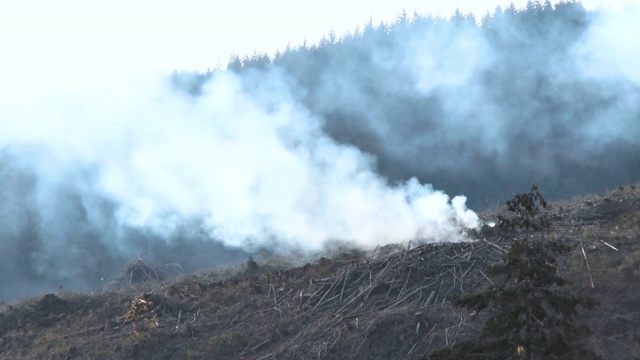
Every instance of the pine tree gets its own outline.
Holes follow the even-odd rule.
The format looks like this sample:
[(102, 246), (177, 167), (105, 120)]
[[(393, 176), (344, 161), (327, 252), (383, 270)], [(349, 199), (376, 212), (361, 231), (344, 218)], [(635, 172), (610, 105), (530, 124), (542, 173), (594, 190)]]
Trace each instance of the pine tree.
[(515, 215), (510, 218), (506, 218), (498, 216), (500, 227), (513, 229), (517, 228), (524, 229), (541, 230), (548, 229), (553, 222), (560, 219), (557, 215), (544, 211), (548, 209), (548, 204), (538, 189), (538, 185), (533, 185), (528, 193), (516, 194), (513, 199), (506, 201), (506, 208)]
[[(426, 358), (431, 360), (450, 359), (600, 359), (597, 355), (582, 346), (579, 341), (589, 333), (589, 328), (572, 324), (580, 306), (591, 310), (598, 302), (590, 298), (573, 296), (560, 289), (570, 282), (558, 274), (557, 259), (571, 250), (569, 246), (546, 238), (542, 235), (534, 233), (525, 235), (515, 240), (502, 262), (489, 267), (488, 272), (496, 281), (488, 290), (475, 294), (454, 298), (453, 306), (466, 308), (477, 312), (492, 311), (478, 339), (462, 342), (452, 347), (436, 351)], [(517, 215), (510, 219), (503, 219), (502, 226), (532, 229), (531, 223), (536, 224), (535, 230), (549, 228), (549, 215), (541, 211), (540, 206), (546, 208), (547, 204), (535, 187), (529, 193), (519, 194), (507, 203), (507, 208)]]

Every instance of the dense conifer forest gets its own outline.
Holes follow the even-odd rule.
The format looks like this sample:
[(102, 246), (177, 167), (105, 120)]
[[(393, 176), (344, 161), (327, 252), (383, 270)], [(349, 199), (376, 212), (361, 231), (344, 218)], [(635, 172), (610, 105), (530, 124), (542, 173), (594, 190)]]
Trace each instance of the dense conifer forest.
[[(266, 77), (278, 76), (310, 111), (323, 119), (323, 129), (339, 142), (353, 145), (375, 156), (378, 171), (392, 182), (415, 176), (451, 194), (466, 194), (472, 209), (494, 204), (496, 198), (507, 199), (516, 188), (526, 187), (531, 181), (540, 181), (550, 198), (567, 197), (635, 181), (640, 178), (640, 144), (636, 140), (640, 130), (639, 84), (630, 78), (601, 69), (585, 55), (608, 50), (589, 40), (592, 28), (599, 26), (601, 13), (587, 11), (580, 2), (531, 2), (524, 8), (499, 8), (481, 18), (457, 12), (449, 19), (416, 14), (402, 14), (392, 24), (370, 22), (342, 37), (330, 32), (319, 43), (290, 46), (270, 57), (264, 53), (230, 58), (227, 69), (240, 74), (247, 89), (262, 91), (261, 83)], [(197, 94), (198, 84), (215, 75), (214, 71), (197, 77), (199, 81), (191, 82), (193, 74), (175, 74)]]

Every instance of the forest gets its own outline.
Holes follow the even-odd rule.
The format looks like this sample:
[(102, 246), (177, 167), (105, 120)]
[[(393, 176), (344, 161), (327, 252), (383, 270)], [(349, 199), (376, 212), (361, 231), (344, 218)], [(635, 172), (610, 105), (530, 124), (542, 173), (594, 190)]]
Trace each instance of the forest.
[[(415, 176), (450, 194), (466, 194), (471, 208), (481, 208), (506, 198), (516, 190), (538, 180), (550, 198), (564, 198), (640, 180), (640, 144), (636, 140), (640, 131), (640, 89), (637, 78), (609, 71), (606, 62), (588, 62), (593, 58), (618, 55), (608, 53), (607, 45), (593, 40), (592, 32), (602, 20), (598, 11), (587, 11), (581, 3), (572, 1), (557, 3), (530, 1), (525, 8), (498, 8), (480, 19), (458, 12), (448, 19), (404, 12), (391, 24), (368, 24), (340, 37), (330, 31), (319, 43), (290, 46), (272, 56), (257, 53), (230, 58), (227, 69), (239, 74), (248, 90), (260, 91), (262, 80), (275, 72), (295, 91), (297, 97), (311, 112), (323, 119), (323, 130), (338, 142), (353, 145), (376, 158), (378, 171), (392, 183)], [(203, 74), (174, 73), (175, 83), (196, 95), (205, 81), (224, 68)]]

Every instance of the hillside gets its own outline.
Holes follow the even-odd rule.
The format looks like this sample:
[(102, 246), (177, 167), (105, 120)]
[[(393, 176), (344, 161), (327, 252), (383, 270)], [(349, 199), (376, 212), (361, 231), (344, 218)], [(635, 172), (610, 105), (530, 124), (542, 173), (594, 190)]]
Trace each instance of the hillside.
[[(517, 232), (484, 227), (475, 240), (463, 243), (406, 244), (381, 248), (368, 252), (352, 249), (338, 248), (301, 266), (295, 266), (300, 257), (257, 257), (240, 266), (194, 275), (184, 275), (162, 281), (162, 270), (140, 259), (130, 262), (106, 290), (93, 294), (61, 292), (22, 300), (2, 307), (0, 314), (0, 359), (241, 359), (417, 359), (435, 349), (478, 333), (482, 318), (450, 306), (450, 295), (478, 290), (492, 281), (482, 271), (484, 265), (498, 261)], [(572, 254), (561, 261), (563, 274), (574, 282), (567, 291), (592, 296), (601, 302), (601, 306), (579, 316), (579, 321), (590, 326), (593, 335), (583, 341), (605, 359), (636, 359), (640, 357), (640, 292), (633, 285), (640, 275), (640, 185), (620, 187), (603, 193), (552, 203), (552, 210), (563, 217), (546, 235), (573, 246)], [(492, 219), (500, 210), (493, 209), (482, 213), (484, 219)]]
[[(262, 266), (266, 262), (257, 255), (298, 246), (316, 252), (335, 239), (346, 239), (367, 248), (424, 236), (424, 229), (437, 232), (434, 240), (455, 235), (463, 215), (453, 223), (442, 220), (453, 210), (461, 213), (463, 195), (467, 209), (481, 210), (504, 201), (513, 193), (537, 181), (547, 199), (566, 199), (640, 181), (640, 98), (639, 47), (630, 46), (639, 32), (640, 5), (623, 9), (586, 8), (578, 1), (530, 1), (522, 9), (514, 6), (492, 9), (480, 18), (460, 11), (445, 17), (409, 12), (383, 24), (373, 17), (346, 33), (329, 31), (322, 40), (278, 45), (268, 54), (240, 54), (204, 73), (177, 66), (172, 74), (116, 74), (103, 83), (104, 69), (84, 74), (77, 86), (64, 71), (46, 71), (62, 81), (2, 81), (9, 99), (0, 104), (0, 228), (0, 301), (13, 302), (21, 297), (53, 292), (60, 286), (72, 291), (98, 291), (129, 261), (141, 255), (149, 263), (181, 265), (165, 272), (193, 273), (242, 262), (252, 255)], [(202, 51), (219, 48), (214, 40), (198, 43)], [(116, 54), (124, 65), (135, 58), (128, 53)], [(79, 58), (68, 53), (70, 70)], [(107, 42), (84, 35), (93, 45)], [(456, 198), (456, 210), (443, 203)], [(30, 77), (33, 69), (20, 62)], [(444, 230), (432, 223), (451, 224)], [(231, 43), (236, 35), (224, 32)], [(151, 73), (151, 64), (140, 64)], [(290, 29), (299, 35), (303, 28)]]

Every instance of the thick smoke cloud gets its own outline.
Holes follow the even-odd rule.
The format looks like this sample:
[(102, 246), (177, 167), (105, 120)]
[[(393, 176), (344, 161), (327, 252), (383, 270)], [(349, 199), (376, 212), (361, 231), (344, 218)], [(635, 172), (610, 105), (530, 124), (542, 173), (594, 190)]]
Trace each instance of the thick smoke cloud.
[[(197, 99), (174, 88), (170, 78), (154, 78), (105, 88), (99, 85), (79, 92), (29, 94), (29, 99), (37, 99), (38, 106), (24, 106), (19, 102), (1, 105), (2, 123), (2, 200), (0, 207), (4, 252), (2, 288), (3, 296), (9, 297), (59, 283), (71, 288), (95, 286), (126, 259), (142, 253), (159, 261), (182, 263), (182, 267), (211, 266), (224, 257), (240, 257), (243, 251), (299, 249), (304, 252), (321, 250), (330, 242), (344, 242), (363, 248), (400, 241), (462, 241), (460, 227), (476, 227), (479, 218), (465, 206), (465, 197), (451, 198), (413, 179), (392, 187), (372, 170), (375, 160), (354, 147), (337, 143), (321, 131), (322, 119), (312, 114), (294, 98), (286, 76), (277, 72), (247, 74), (242, 78), (224, 71), (210, 79)], [(256, 87), (246, 91), (242, 81), (255, 81)]]

